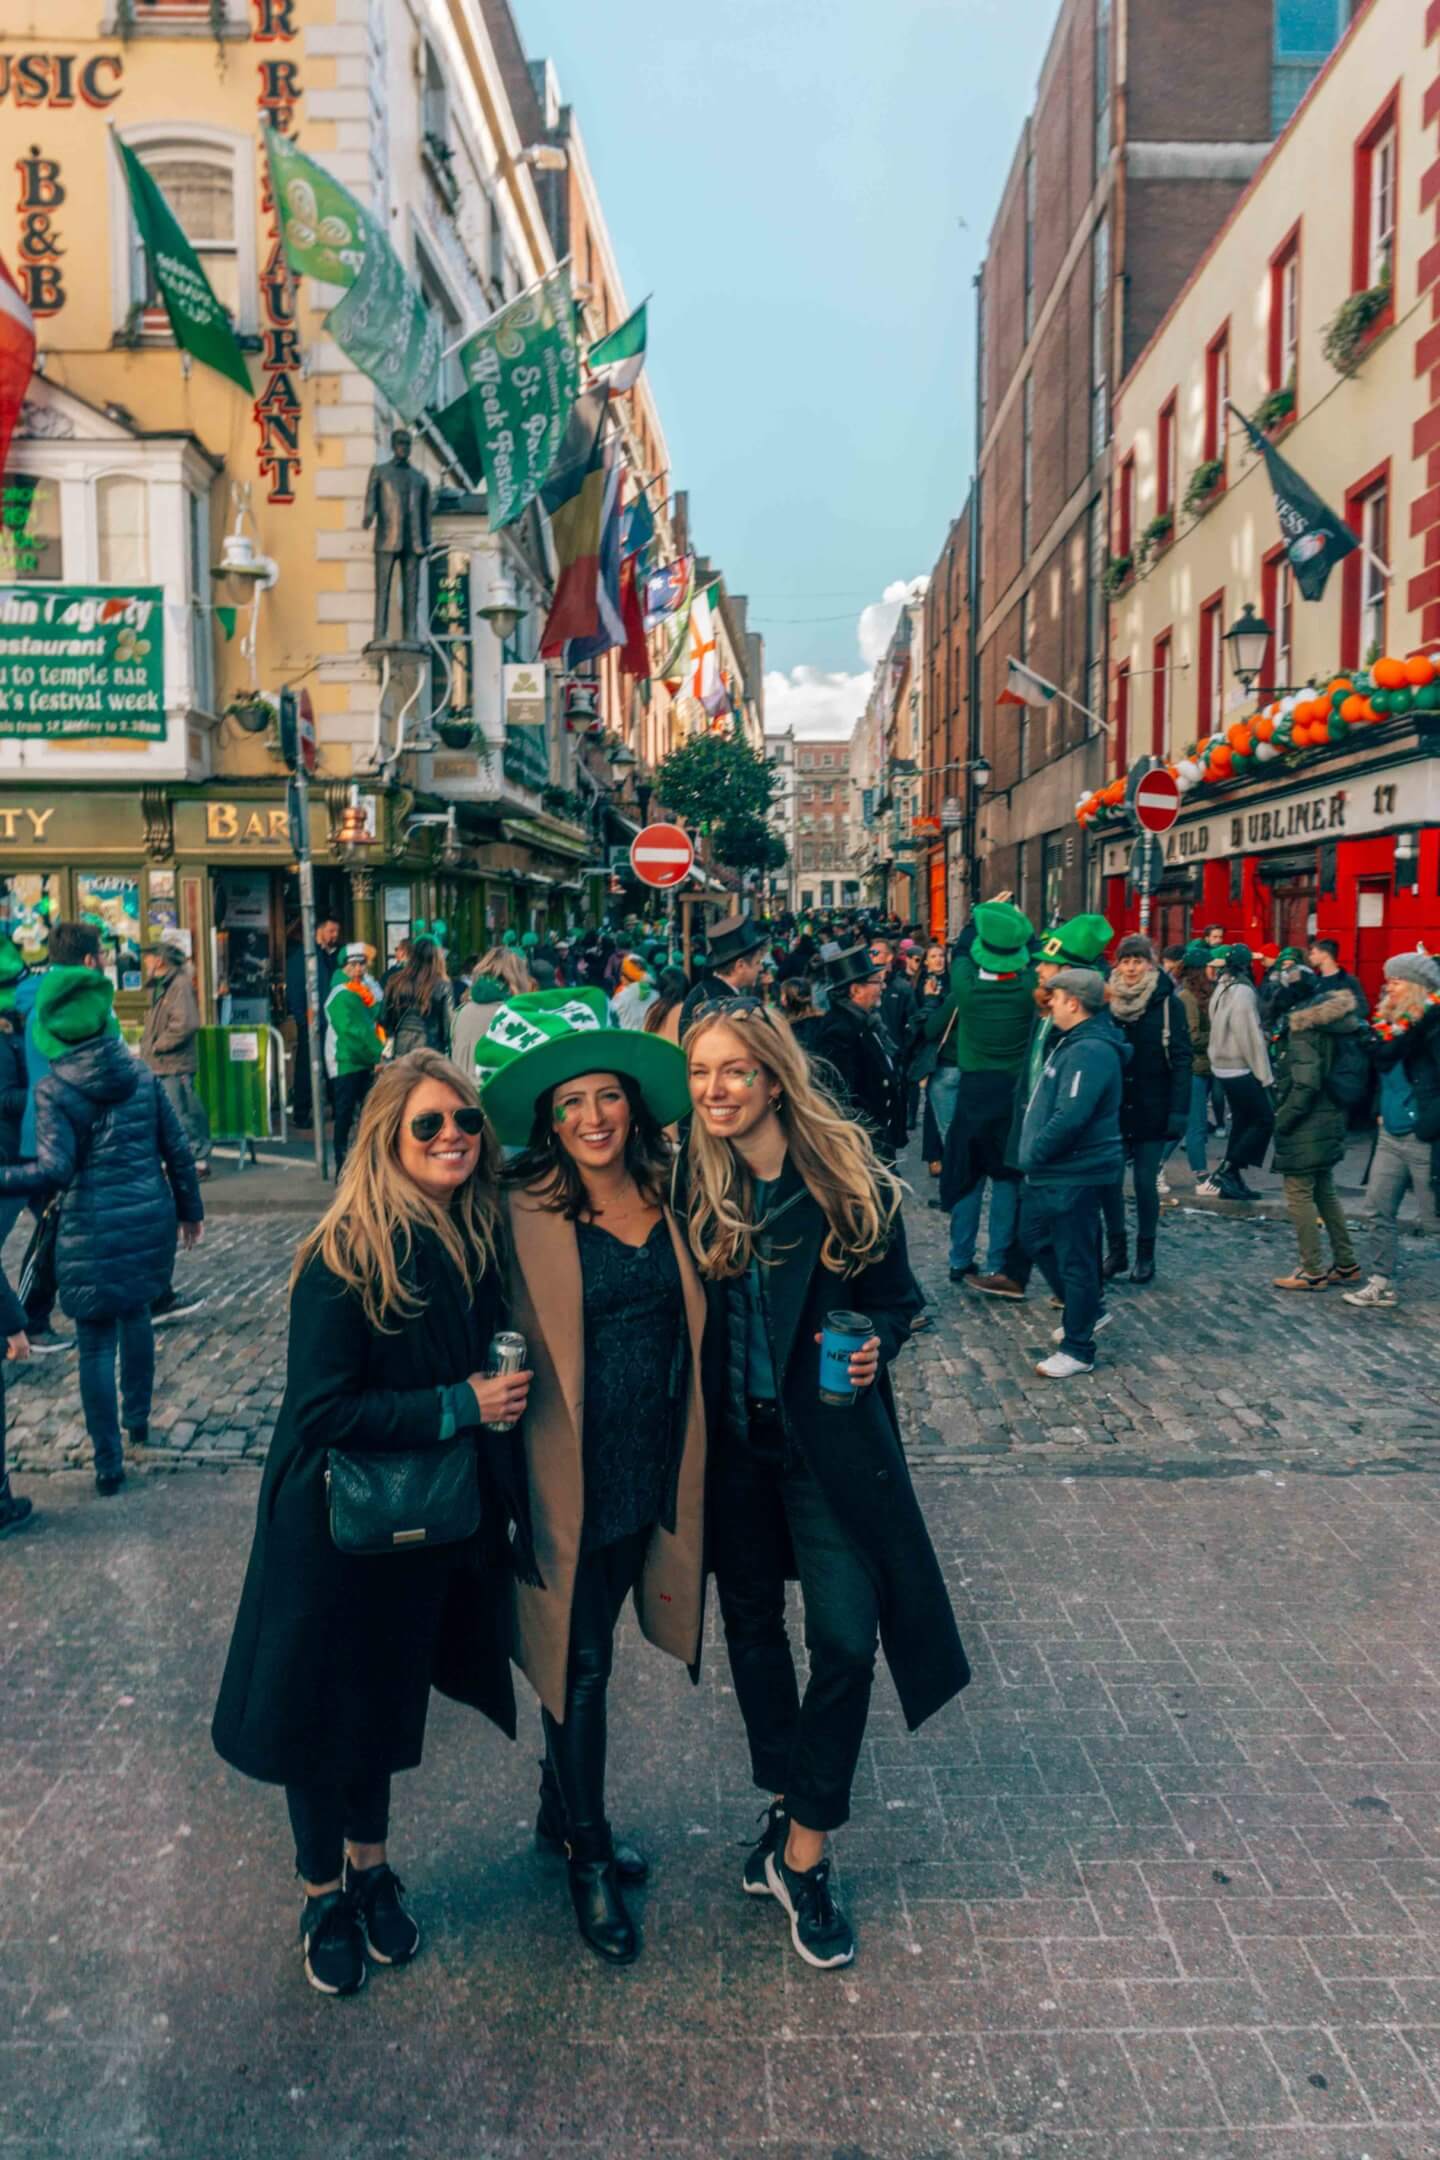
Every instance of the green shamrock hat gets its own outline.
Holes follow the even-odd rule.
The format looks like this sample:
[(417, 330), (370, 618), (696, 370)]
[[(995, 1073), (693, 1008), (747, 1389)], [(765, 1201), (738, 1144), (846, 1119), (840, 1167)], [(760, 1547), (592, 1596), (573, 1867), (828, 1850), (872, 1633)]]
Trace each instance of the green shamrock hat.
[(974, 909), (976, 937), (971, 953), (975, 966), (988, 973), (1003, 974), (1020, 973), (1030, 964), (1030, 942), (1034, 931), (1029, 918), (1017, 907), (1007, 902), (983, 902)]
[(82, 967), (51, 967), (42, 978), (34, 1006), (32, 1034), (35, 1046), (47, 1060), (55, 1061), (86, 1042), (105, 1034), (119, 1034), (118, 1024), (113, 1017), (114, 986), (109, 978), (96, 970)]
[(609, 1026), (606, 994), (597, 988), (537, 990), (512, 996), (498, 1008), (475, 1048), (476, 1074), (485, 1110), (502, 1145), (520, 1147), (529, 1142), (537, 1101), (557, 1085), (595, 1071), (614, 1072), (633, 1079), (653, 1116), (663, 1126), (686, 1116), (691, 1108), (685, 1059), (679, 1049), (663, 1037)]
[(1085, 912), (1055, 926), (1042, 939), (1040, 958), (1051, 964), (1091, 966), (1099, 959), (1114, 935), (1112, 927), (1103, 915)]

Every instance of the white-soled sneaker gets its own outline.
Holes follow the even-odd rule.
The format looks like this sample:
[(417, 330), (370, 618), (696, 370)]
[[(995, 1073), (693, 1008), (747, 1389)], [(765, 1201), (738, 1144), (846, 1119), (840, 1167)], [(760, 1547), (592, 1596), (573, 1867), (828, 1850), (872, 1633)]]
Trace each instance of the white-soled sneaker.
[(1062, 1379), (1091, 1374), (1094, 1369), (1093, 1362), (1087, 1363), (1077, 1359), (1065, 1351), (1058, 1349), (1048, 1357), (1037, 1364), (1034, 1369), (1038, 1374), (1048, 1378)]
[(1343, 1300), (1352, 1306), (1363, 1309), (1374, 1308), (1393, 1308), (1399, 1304), (1398, 1296), (1387, 1278), (1377, 1274), (1369, 1277), (1361, 1288), (1342, 1291)]
[[(1094, 1323), (1094, 1333), (1097, 1334), (1107, 1327), (1111, 1322), (1113, 1315), (1107, 1310), (1098, 1315)], [(1063, 1343), (1065, 1332), (1063, 1325), (1053, 1329), (1051, 1339), (1057, 1345)]]

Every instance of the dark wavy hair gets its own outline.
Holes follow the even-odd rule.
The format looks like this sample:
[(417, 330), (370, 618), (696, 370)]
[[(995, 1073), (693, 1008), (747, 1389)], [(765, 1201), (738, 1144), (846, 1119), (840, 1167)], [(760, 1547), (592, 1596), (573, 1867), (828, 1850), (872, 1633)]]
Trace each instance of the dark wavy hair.
[[(505, 1183), (526, 1188), (539, 1206), (574, 1220), (587, 1211), (588, 1199), (580, 1169), (558, 1140), (552, 1114), (554, 1087), (537, 1098), (528, 1146), (505, 1166)], [(674, 1155), (662, 1129), (646, 1104), (637, 1083), (628, 1075), (616, 1074), (630, 1109), (630, 1128), (625, 1147), (625, 1166), (647, 1204), (660, 1206), (667, 1195)]]

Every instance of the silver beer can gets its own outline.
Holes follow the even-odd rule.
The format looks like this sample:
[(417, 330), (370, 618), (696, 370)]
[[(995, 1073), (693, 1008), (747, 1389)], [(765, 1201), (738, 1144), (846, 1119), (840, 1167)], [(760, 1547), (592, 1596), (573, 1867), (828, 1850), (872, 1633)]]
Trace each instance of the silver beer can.
[[(487, 1355), (488, 1369), (493, 1376), (522, 1371), (526, 1364), (527, 1346), (525, 1338), (517, 1332), (503, 1330), (492, 1338)], [(513, 1419), (500, 1422), (490, 1422), (488, 1430), (500, 1432), (511, 1430), (518, 1421)]]

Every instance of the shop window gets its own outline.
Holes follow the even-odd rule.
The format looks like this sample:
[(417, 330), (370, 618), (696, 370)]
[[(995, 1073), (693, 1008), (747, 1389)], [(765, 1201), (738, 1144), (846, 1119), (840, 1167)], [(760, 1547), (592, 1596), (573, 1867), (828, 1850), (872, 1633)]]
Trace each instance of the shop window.
[(1359, 291), (1380, 285), (1393, 278), (1398, 168), (1398, 90), (1393, 93), (1356, 142), (1354, 156), (1354, 200), (1352, 258), (1352, 290)]
[(1390, 550), (1389, 461), (1385, 461), (1346, 493), (1345, 520), (1362, 544), (1344, 560), (1340, 664), (1352, 668), (1367, 664), (1386, 650)]
[(36, 968), (47, 965), (50, 923), (62, 913), (59, 873), (14, 873), (0, 880), (0, 918), (5, 932), (19, 948), (28, 964)]
[(145, 583), (149, 577), (146, 490), (144, 481), (116, 473), (100, 478), (96, 484), (97, 563), (99, 583), (116, 585)]
[(1286, 387), (1295, 388), (1297, 379), (1299, 324), (1300, 228), (1298, 222), (1271, 260), (1268, 333), (1268, 386), (1272, 393)]
[(1228, 417), (1226, 409), (1230, 391), (1229, 321), (1212, 339), (1206, 349), (1204, 458), (1208, 462), (1218, 459), (1224, 465), (1227, 459)]
[(63, 577), (63, 551), (61, 535), (61, 499), (58, 484), (52, 479), (9, 470), (5, 475), (0, 500), (0, 583), (35, 581), (60, 582)]
[(1172, 685), (1172, 633), (1168, 629), (1155, 638), (1152, 650), (1152, 727), (1151, 751), (1153, 755), (1163, 758), (1167, 755), (1170, 736)]
[(1202, 604), (1199, 617), (1197, 731), (1201, 740), (1221, 731), (1224, 705), (1224, 660), (1223, 627), (1224, 594), (1222, 589)]
[(101, 932), (101, 967), (119, 991), (139, 991), (142, 987), (140, 955), (140, 889), (138, 872), (81, 871), (75, 871), (75, 904), (77, 919), (90, 923)]
[(1160, 409), (1157, 426), (1156, 516), (1175, 515), (1178, 499), (1177, 476), (1177, 396), (1173, 392)]

